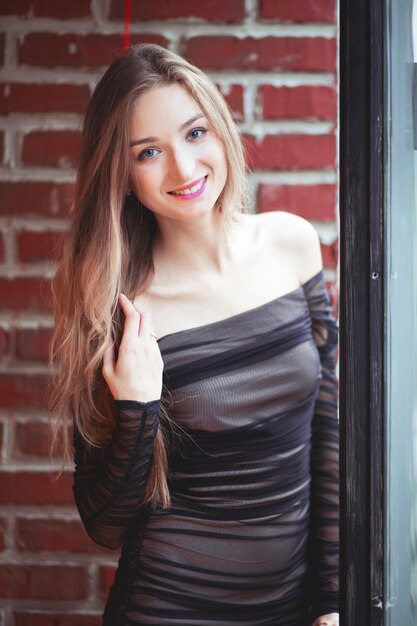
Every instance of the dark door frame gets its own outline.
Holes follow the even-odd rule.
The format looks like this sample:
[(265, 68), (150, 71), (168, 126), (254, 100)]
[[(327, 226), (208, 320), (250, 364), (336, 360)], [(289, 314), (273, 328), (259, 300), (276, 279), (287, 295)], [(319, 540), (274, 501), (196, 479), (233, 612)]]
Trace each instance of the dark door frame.
[(341, 624), (348, 626), (383, 626), (384, 622), (384, 303), (384, 2), (380, 0), (340, 0), (340, 255), (341, 267), (340, 326), (341, 524)]

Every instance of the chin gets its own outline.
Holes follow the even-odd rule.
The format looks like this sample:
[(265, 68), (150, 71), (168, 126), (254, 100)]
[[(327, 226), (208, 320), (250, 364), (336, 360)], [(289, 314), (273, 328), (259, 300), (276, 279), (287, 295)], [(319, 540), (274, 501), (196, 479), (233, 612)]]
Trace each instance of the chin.
[(207, 216), (211, 214), (213, 210), (213, 208), (198, 208), (193, 211), (186, 212), (183, 216), (184, 219), (190, 220)]

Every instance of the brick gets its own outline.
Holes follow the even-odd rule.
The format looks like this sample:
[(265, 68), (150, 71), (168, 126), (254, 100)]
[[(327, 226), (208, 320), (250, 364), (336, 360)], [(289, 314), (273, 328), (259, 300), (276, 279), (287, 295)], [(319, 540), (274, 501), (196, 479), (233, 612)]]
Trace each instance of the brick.
[(25, 565), (2, 563), (0, 567), (0, 593), (3, 598), (29, 599), (44, 600), (70, 600), (85, 599), (87, 594), (87, 571), (85, 567), (76, 565)]
[(0, 292), (1, 296), (0, 301), (2, 307), (10, 309), (29, 309), (43, 311), (49, 311), (51, 308), (51, 289), (49, 279), (44, 278), (22, 277), (12, 279), (0, 277)]
[(16, 472), (0, 471), (0, 504), (22, 504), (26, 505), (35, 504), (39, 505), (44, 504), (74, 504), (72, 488), (73, 477), (71, 472), (64, 472), (57, 481), (56, 479), (57, 473), (47, 472), (40, 472), (20, 471)]
[(24, 135), (22, 151), (22, 161), (24, 165), (47, 167), (58, 167), (64, 169), (71, 169), (76, 167), (80, 144), (80, 133), (75, 131), (35, 131)]
[(0, 262), (4, 262), (5, 260), (5, 251), (4, 236), (1, 232), (0, 235)]
[(0, 133), (0, 163), (3, 164), (4, 162), (4, 133)]
[(47, 406), (47, 396), (49, 379), (47, 374), (18, 374), (6, 372), (0, 374), (0, 407), (12, 409), (28, 409), (29, 407), (43, 409), (45, 410)]
[(92, 541), (87, 534), (80, 520), (33, 518), (34, 517), (26, 518), (22, 517), (16, 521), (16, 544), (19, 551), (39, 552), (42, 551), (58, 551), (70, 553), (95, 553), (99, 552), (109, 555), (110, 551), (105, 548), (99, 546)]
[(60, 184), (40, 182), (0, 182), (0, 215), (10, 215), (19, 216), (26, 215), (30, 216), (57, 217), (65, 217), (68, 215), (71, 203), (73, 199), (74, 187), (72, 184)]
[[(2, 65), (4, 64), (4, 60), (5, 42), (5, 37), (4, 33), (1, 33), (0, 36), (0, 64)], [(3, 8), (2, 6), (1, 12), (3, 15)]]
[(188, 40), (185, 44), (182, 53), (187, 59), (201, 68), (216, 70), (226, 69), (239, 70), (284, 71), (335, 72), (336, 52), (336, 43), (334, 39), (307, 37), (303, 38), (293, 37), (266, 37), (258, 39), (248, 37), (240, 39), (232, 36), (200, 36)]
[(96, 615), (92, 615), (83, 613), (74, 613), (68, 612), (64, 613), (36, 611), (31, 610), (29, 611), (13, 611), (14, 621), (14, 626), (102, 626), (102, 613)]
[(5, 115), (11, 113), (46, 113), (50, 112), (77, 113), (83, 113), (86, 109), (90, 96), (89, 86), (62, 84), (31, 84), (3, 83), (0, 89), (0, 114)]
[(336, 23), (336, 4), (335, 0), (303, 0), (303, 2), (294, 2), (294, 0), (260, 0), (259, 15), (259, 19), (277, 20), (281, 22), (289, 22), (304, 23), (308, 22), (323, 23)]
[(23, 262), (32, 262), (48, 260), (54, 261), (58, 261), (61, 255), (62, 249), (62, 233), (52, 232), (25, 231), (17, 232), (16, 239), (18, 254), (18, 259)]
[[(45, 459), (48, 455), (48, 463), (50, 458), (49, 450), (49, 446), (51, 442), (51, 433), (49, 425), (43, 422), (35, 421), (29, 421), (27, 422), (17, 422), (15, 426), (15, 436), (13, 456), (18, 459), (26, 458), (30, 457), (32, 459), (35, 457)], [(55, 450), (53, 457), (57, 458), (61, 457), (61, 451)], [(69, 440), (72, 441), (72, 428), (69, 426)]]
[[(87, 35), (44, 33), (40, 32), (27, 34), (20, 46), (18, 53), (19, 63), (25, 65), (47, 67), (73, 67), (77, 68), (88, 67), (96, 68), (106, 66), (116, 58), (116, 54), (120, 52), (123, 44), (121, 35), (113, 35), (91, 34)], [(168, 42), (165, 38), (158, 35), (147, 34), (131, 36), (131, 44), (140, 43), (155, 43), (166, 46)]]
[(3, 446), (3, 442), (4, 426), (2, 422), (0, 422), (0, 454), (1, 454)]
[(323, 264), (325, 268), (331, 268), (335, 269), (337, 265), (337, 241), (330, 245), (321, 243), (321, 250), (322, 254)]
[(104, 565), (100, 567), (100, 582), (101, 596), (103, 599), (107, 598), (111, 585), (113, 584), (116, 568), (115, 566)]
[(48, 351), (53, 329), (41, 327), (36, 329), (16, 329), (16, 355), (19, 360), (27, 361), (38, 360), (46, 362), (48, 359)]
[(337, 93), (335, 87), (319, 86), (275, 87), (268, 85), (262, 85), (260, 92), (263, 110), (262, 115), (263, 119), (301, 119), (305, 118), (323, 120), (336, 120), (337, 114)]
[[(194, 19), (206, 20), (225, 23), (239, 23), (245, 18), (245, 5), (244, 0), (235, 0), (227, 2), (223, 0), (207, 0), (199, 3), (194, 0), (153, 0), (153, 2), (132, 2), (131, 15), (132, 21), (164, 20), (175, 19)], [(124, 20), (124, 4), (118, 0), (113, 0), (111, 4), (110, 13), (110, 19), (117, 20)]]
[(227, 93), (223, 93), (222, 89), (218, 86), (220, 92), (223, 97), (226, 101), (229, 106), (236, 121), (242, 121), (244, 117), (243, 110), (243, 85), (231, 85)]
[(14, 457), (18, 458), (35, 456), (43, 458), (45, 460), (49, 452), (50, 436), (50, 432), (48, 424), (31, 421), (32, 422), (16, 423), (15, 428), (15, 444)]
[(302, 169), (335, 169), (336, 145), (334, 135), (276, 135), (274, 136), (266, 136), (262, 141), (256, 142), (252, 136), (245, 136), (244, 140), (249, 167), (256, 170), (263, 169), (291, 170)]
[(2, 0), (1, 9), (1, 15), (6, 16), (15, 15), (25, 17), (46, 17), (62, 19), (70, 19), (75, 18), (90, 17), (91, 13), (91, 0), (71, 0), (71, 2), (51, 2), (51, 0)]
[[(4, 550), (5, 548), (5, 535), (7, 527), (7, 519), (4, 517), (0, 517), (0, 550)], [(1, 424), (0, 427), (2, 426)], [(0, 593), (1, 595), (1, 590)]]
[(2, 358), (7, 357), (10, 353), (11, 339), (11, 335), (10, 331), (4, 328), (0, 327), (0, 358)]
[(258, 212), (275, 211), (285, 211), (296, 214), (308, 220), (329, 221), (334, 221), (336, 217), (336, 186), (328, 184), (306, 185), (283, 185), (261, 184), (258, 190)]

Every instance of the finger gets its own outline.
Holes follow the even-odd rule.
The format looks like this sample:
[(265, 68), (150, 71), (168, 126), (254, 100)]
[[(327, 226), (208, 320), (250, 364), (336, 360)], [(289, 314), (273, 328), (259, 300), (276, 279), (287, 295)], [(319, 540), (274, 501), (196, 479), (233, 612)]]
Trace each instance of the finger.
[(124, 328), (122, 340), (137, 339), (138, 334), (139, 330), (140, 320), (140, 314), (130, 301), (124, 294), (120, 294), (119, 301), (122, 307), (125, 317)]
[(109, 337), (105, 345), (105, 350), (103, 354), (103, 362), (102, 369), (105, 373), (109, 372), (110, 373), (113, 371), (114, 367), (115, 356), (114, 351), (114, 345), (110, 337)]
[(151, 318), (150, 314), (148, 312), (142, 311), (141, 314), (139, 334), (140, 339), (150, 339), (152, 331)]

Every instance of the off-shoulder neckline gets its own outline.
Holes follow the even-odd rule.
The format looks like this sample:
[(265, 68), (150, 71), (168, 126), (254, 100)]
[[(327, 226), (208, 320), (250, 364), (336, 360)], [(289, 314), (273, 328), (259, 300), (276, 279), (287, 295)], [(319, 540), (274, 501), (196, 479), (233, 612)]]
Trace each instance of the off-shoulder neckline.
[(219, 320), (181, 330), (164, 335), (157, 340), (158, 344), (166, 339), (194, 332), (197, 332), (207, 328), (218, 326), (244, 316), (252, 314), (276, 302), (293, 296), (301, 291), (304, 291), (309, 285), (317, 280), (324, 274), (323, 269), (322, 269), (305, 282), (294, 289), (277, 297), (262, 304)]

